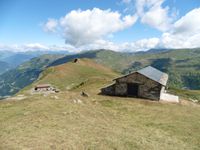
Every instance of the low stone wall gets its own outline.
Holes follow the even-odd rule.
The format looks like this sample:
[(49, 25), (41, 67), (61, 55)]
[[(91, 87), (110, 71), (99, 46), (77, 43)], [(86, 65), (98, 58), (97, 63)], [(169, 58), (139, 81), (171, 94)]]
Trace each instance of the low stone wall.
[(161, 93), (160, 99), (161, 101), (165, 101), (170, 102), (179, 103), (179, 97), (168, 93)]

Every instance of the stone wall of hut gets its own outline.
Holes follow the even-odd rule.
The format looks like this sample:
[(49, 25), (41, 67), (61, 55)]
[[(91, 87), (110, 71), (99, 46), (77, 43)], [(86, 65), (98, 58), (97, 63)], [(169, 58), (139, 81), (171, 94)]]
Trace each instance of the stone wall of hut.
[(106, 87), (101, 89), (101, 93), (107, 95), (114, 96), (115, 94), (115, 84), (111, 84), (113, 85), (110, 85)]
[(157, 82), (150, 79), (136, 72), (136, 73), (120, 78), (116, 80), (116, 83), (111, 86), (109, 86), (105, 88), (102, 91), (103, 94), (112, 95), (123, 96), (127, 96), (128, 87), (127, 85), (131, 83), (136, 84), (138, 84), (138, 97), (150, 99), (154, 100), (158, 100), (160, 99), (160, 95), (164, 88), (162, 85)]

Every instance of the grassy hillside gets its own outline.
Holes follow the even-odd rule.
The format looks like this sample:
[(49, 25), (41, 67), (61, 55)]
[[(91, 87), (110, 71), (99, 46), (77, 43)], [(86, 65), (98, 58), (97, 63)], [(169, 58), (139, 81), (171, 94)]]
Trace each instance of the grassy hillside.
[(79, 90), (61, 92), (57, 94), (42, 95), (30, 95), (19, 101), (17, 96), (9, 100), (0, 102), (0, 129), (0, 141), (1, 139), (0, 149), (31, 149), (35, 150), (52, 149), (138, 149), (167, 150), (171, 149), (175, 150), (186, 149), (194, 150), (200, 149), (200, 124), (199, 120), (200, 116), (200, 109), (199, 105), (182, 101), (182, 104), (166, 104), (139, 99), (114, 97), (104, 96), (98, 95), (98, 91), (93, 86), (91, 91), (87, 91), (90, 97), (82, 97)]
[(53, 66), (48, 68), (41, 73), (40, 76), (37, 81), (35, 81), (32, 85), (28, 86), (25, 90), (38, 84), (51, 84), (57, 88), (63, 91), (76, 89), (77, 88), (82, 86), (87, 87), (88, 84), (89, 86), (90, 87), (85, 89), (89, 90), (93, 85), (94, 84), (96, 89), (102, 88), (101, 87), (106, 84), (104, 83), (112, 82), (112, 79), (120, 75), (114, 72), (110, 69), (94, 62), (94, 61), (87, 59), (79, 59), (78, 62), (74, 63), (73, 61), (71, 62), (56, 66)]
[(200, 104), (200, 90), (189, 90), (177, 89), (173, 89), (173, 88), (169, 90), (171, 93), (178, 95), (182, 98), (195, 102), (199, 102)]

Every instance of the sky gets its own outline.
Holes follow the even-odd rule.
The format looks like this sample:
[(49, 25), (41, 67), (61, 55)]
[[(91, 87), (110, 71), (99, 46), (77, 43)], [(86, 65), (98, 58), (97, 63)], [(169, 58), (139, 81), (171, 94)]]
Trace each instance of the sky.
[(77, 52), (85, 50), (96, 49), (109, 49), (117, 51), (127, 51), (132, 52), (151, 49), (152, 48), (191, 48), (200, 47), (200, 0), (108, 0), (25, 0), (0, 0), (0, 50), (26, 51), (39, 50), (65, 50), (73, 52)]

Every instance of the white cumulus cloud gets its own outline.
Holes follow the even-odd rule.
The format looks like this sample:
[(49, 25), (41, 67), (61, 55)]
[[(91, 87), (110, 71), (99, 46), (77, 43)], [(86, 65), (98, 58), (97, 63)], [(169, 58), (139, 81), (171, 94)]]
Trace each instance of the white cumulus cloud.
[(161, 38), (161, 45), (165, 46), (163, 47), (176, 48), (189, 48), (200, 47), (200, 25), (199, 27), (200, 21), (200, 8), (196, 8), (187, 13), (187, 14), (175, 22), (171, 31), (163, 34)]
[[(136, 15), (128, 15), (124, 16), (118, 12), (109, 10), (103, 10), (96, 8), (89, 10), (74, 10), (68, 13), (63, 17), (59, 19), (49, 19), (46, 24), (49, 32), (56, 32), (60, 34), (66, 41), (66, 45), (69, 50), (78, 52), (79, 51), (91, 49), (111, 49), (117, 51), (134, 51), (147, 50), (153, 48), (191, 48), (200, 47), (200, 16), (200, 7), (192, 10), (183, 16), (177, 21), (173, 20), (173, 17), (169, 15), (172, 10), (168, 7), (163, 7), (164, 0), (123, 0), (123, 3), (130, 5), (134, 2), (136, 9)], [(162, 33), (161, 37), (155, 37), (129, 42), (119, 43), (115, 43), (108, 40), (112, 35), (114, 33), (127, 28), (131, 26), (136, 22), (137, 18), (140, 18), (141, 22), (149, 25), (163, 32)], [(51, 45), (49, 48), (50, 49), (54, 48)], [(58, 46), (57, 46), (57, 48), (63, 48)]]
[(122, 3), (126, 4), (130, 4), (132, 0), (122, 0)]
[(49, 32), (56, 32), (57, 24), (58, 26), (58, 21), (55, 19), (48, 19), (48, 20), (43, 26), (44, 31)]
[(175, 22), (174, 27), (174, 34), (194, 35), (195, 34), (200, 33), (200, 8), (196, 8), (189, 12), (184, 16), (182, 18)]
[(166, 31), (170, 29), (172, 21), (173, 21), (173, 17), (169, 15), (169, 7), (163, 7), (162, 4), (163, 4), (165, 0), (136, 0), (136, 8), (137, 12), (141, 19), (141, 22), (148, 25), (161, 31)]
[[(58, 24), (55, 26), (59, 27), (59, 31), (65, 39), (66, 43), (69, 44), (76, 46), (82, 46), (82, 45), (94, 43), (96, 41), (104, 39), (111, 34), (132, 26), (136, 21), (137, 17), (133, 15), (133, 16), (129, 15), (123, 16), (118, 12), (114, 12), (109, 9), (107, 10), (102, 10), (98, 8), (94, 8), (91, 10), (84, 10), (86, 11), (78, 10), (74, 10), (70, 12), (63, 17), (58, 20)], [(53, 21), (52, 20), (48, 20), (46, 24), (50, 24), (48, 23)], [(55, 29), (56, 28), (54, 25), (51, 29)]]
[(80, 52), (81, 50), (92, 49), (107, 49), (117, 51), (123, 51), (130, 52), (143, 51), (148, 50), (152, 48), (154, 48), (158, 46), (160, 41), (158, 38), (151, 38), (147, 39), (144, 39), (132, 42), (116, 43), (110, 41), (102, 40), (95, 41), (94, 43), (80, 47), (79, 48)]

